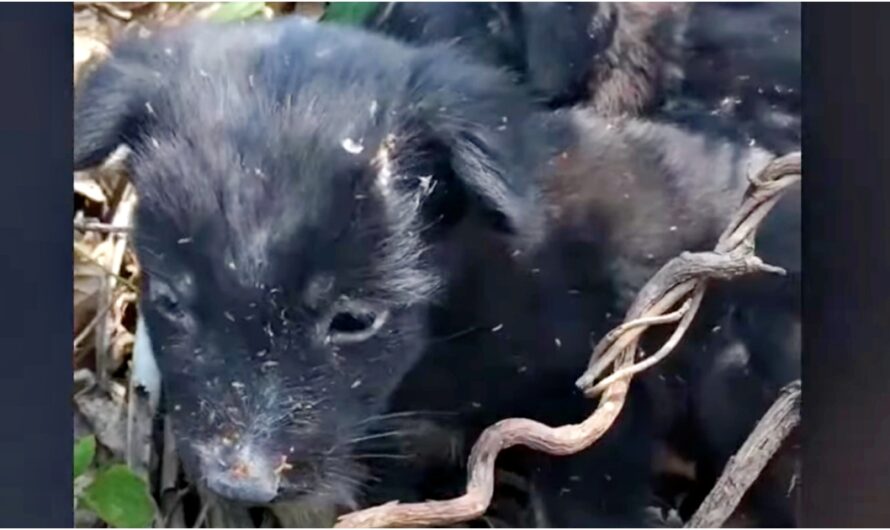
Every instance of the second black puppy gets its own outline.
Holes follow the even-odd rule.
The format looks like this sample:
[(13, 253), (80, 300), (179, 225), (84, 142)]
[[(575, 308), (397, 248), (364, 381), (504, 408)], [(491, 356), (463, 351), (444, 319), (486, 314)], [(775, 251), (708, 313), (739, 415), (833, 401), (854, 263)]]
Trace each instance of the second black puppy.
[(414, 44), (448, 43), (476, 60), (510, 71), (515, 80), (552, 107), (582, 105), (603, 116), (631, 115), (656, 117), (711, 132), (717, 132), (782, 153), (799, 149), (801, 112), (801, 5), (793, 2), (704, 2), (698, 3), (534, 2), (526, 3), (492, 2), (467, 3), (397, 2), (382, 4), (366, 22), (368, 27)]
[(651, 110), (660, 103), (667, 88), (679, 82), (681, 41), (689, 8), (681, 3), (546, 2), (517, 3), (513, 2), (444, 3), (391, 2), (380, 4), (375, 13), (364, 22), (367, 27), (414, 44), (448, 43), (477, 61), (510, 71), (515, 81), (524, 85), (541, 101), (554, 108), (584, 103), (601, 115), (637, 115)]

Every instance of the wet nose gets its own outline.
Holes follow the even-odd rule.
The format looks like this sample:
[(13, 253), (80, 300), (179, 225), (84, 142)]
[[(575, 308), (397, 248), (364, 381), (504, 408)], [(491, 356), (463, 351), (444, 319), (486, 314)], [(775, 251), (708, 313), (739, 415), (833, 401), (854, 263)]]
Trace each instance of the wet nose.
[(207, 487), (215, 493), (230, 500), (253, 504), (262, 504), (270, 502), (277, 496), (280, 482), (280, 475), (266, 458), (247, 448), (235, 449), (221, 448), (212, 455), (206, 455), (204, 459), (204, 468)]

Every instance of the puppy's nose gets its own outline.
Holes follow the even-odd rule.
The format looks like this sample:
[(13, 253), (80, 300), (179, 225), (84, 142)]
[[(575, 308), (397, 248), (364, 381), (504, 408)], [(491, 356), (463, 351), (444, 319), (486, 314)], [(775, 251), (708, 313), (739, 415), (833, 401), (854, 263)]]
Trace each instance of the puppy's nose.
[(213, 455), (207, 455), (204, 459), (204, 472), (208, 488), (215, 493), (230, 500), (253, 504), (264, 504), (272, 501), (277, 495), (280, 482), (280, 475), (270, 461), (249, 448), (222, 448)]

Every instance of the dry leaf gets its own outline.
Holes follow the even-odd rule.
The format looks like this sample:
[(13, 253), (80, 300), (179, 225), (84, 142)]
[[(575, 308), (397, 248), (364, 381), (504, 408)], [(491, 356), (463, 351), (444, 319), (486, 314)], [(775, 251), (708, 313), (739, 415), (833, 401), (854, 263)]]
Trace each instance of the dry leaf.
[[(110, 15), (116, 18), (127, 21), (131, 20), (133, 17), (133, 13), (129, 8), (134, 7), (124, 3), (94, 3), (91, 4), (106, 12)], [(140, 7), (137, 3), (135, 7)]]
[(103, 204), (107, 202), (107, 198), (105, 192), (100, 184), (87, 173), (83, 172), (75, 172), (74, 177), (74, 192), (85, 197), (90, 200), (97, 203)]
[(81, 77), (94, 65), (98, 63), (108, 55), (109, 51), (107, 44), (92, 36), (84, 34), (75, 34), (74, 39), (74, 85), (76, 86)]
[(115, 335), (110, 346), (111, 352), (110, 359), (113, 364), (109, 367), (112, 372), (117, 370), (132, 354), (134, 342), (135, 342), (133, 334), (126, 332)]
[(297, 2), (294, 7), (294, 13), (310, 19), (314, 21), (318, 21), (324, 13), (325, 5), (323, 2)]

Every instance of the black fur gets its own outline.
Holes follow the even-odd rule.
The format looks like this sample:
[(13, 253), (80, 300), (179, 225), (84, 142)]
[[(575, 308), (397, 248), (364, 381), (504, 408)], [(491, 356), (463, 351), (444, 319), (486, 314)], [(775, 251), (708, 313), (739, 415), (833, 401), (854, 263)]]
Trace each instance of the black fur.
[(460, 3), (396, 3), (382, 3), (365, 23), (367, 27), (414, 44), (448, 43), (474, 59), (510, 71), (515, 81), (524, 85), (541, 101), (554, 108), (586, 102), (603, 115), (635, 114), (652, 109), (658, 102), (659, 93), (675, 80), (676, 57), (685, 9), (668, 4), (641, 5), (604, 2)]
[[(766, 160), (767, 153), (669, 127), (632, 120), (607, 121), (585, 112), (542, 114), (506, 75), (465, 61), (443, 46), (413, 49), (361, 31), (319, 26), (295, 18), (272, 23), (187, 28), (118, 44), (111, 59), (85, 80), (75, 101), (75, 167), (95, 165), (122, 142), (132, 148), (131, 173), (139, 196), (134, 243), (145, 275), (142, 307), (163, 375), (165, 395), (188, 471), (223, 496), (254, 503), (294, 499), (343, 507), (386, 499), (392, 476), (404, 495), (451, 494), (462, 486), (462, 452), (482, 428), (503, 417), (521, 415), (554, 424), (581, 420), (595, 405), (573, 390), (595, 340), (620, 320), (632, 293), (665, 261), (682, 250), (711, 247), (747, 185), (744, 176)], [(614, 431), (590, 450), (562, 461), (515, 451), (506, 460), (534, 482), (553, 525), (641, 525), (649, 488), (651, 443), (658, 431), (648, 393), (638, 384)], [(440, 478), (413, 459), (407, 470), (381, 464), (414, 453), (402, 440), (420, 426), (430, 439), (443, 429), (457, 434), (455, 456), (442, 465), (454, 475)]]
[(621, 115), (649, 116), (754, 143), (779, 153), (799, 149), (801, 109), (800, 3), (722, 3), (718, 2), (646, 4), (601, 2), (579, 3), (383, 3), (365, 25), (376, 30), (416, 44), (447, 42), (479, 61), (511, 71), (515, 79), (552, 107), (583, 105), (604, 116)]
[(763, 2), (713, 3), (695, 3), (689, 17), (681, 66), (684, 80), (678, 90), (667, 96), (665, 107), (658, 113), (666, 119), (714, 131), (781, 153), (800, 149), (801, 135), (801, 4), (793, 2)]

